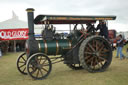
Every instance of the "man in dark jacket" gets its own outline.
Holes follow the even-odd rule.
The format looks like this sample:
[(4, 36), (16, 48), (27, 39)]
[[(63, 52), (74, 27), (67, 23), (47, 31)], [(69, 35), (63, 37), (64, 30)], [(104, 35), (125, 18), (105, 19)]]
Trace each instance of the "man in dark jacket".
[(96, 29), (96, 30), (100, 30), (100, 31), (99, 35), (103, 36), (107, 39), (109, 40), (108, 35), (108, 27), (106, 26), (106, 22), (101, 20), (100, 20), (98, 25)]
[(122, 52), (123, 47), (124, 43), (124, 39), (123, 39), (122, 35), (119, 35), (117, 38), (117, 53), (116, 57), (118, 57), (120, 53), (120, 58), (121, 60), (125, 57), (123, 53)]

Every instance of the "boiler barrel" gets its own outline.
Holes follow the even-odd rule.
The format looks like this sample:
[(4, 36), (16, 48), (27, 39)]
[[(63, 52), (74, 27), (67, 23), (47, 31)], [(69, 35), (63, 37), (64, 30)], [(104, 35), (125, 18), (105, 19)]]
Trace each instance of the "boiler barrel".
[(71, 48), (71, 41), (66, 39), (61, 40), (63, 39), (59, 40), (50, 40), (52, 41), (40, 40), (38, 41), (39, 51), (48, 55), (62, 55), (69, 51)]

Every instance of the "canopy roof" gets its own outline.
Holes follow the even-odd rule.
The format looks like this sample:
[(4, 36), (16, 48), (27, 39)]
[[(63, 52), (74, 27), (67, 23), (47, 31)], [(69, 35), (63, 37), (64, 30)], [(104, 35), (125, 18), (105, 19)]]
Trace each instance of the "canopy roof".
[(34, 23), (37, 24), (42, 24), (46, 23), (53, 24), (83, 24), (90, 23), (94, 23), (98, 20), (115, 20), (116, 18), (116, 16), (88, 16), (74, 15), (39, 15), (35, 18)]

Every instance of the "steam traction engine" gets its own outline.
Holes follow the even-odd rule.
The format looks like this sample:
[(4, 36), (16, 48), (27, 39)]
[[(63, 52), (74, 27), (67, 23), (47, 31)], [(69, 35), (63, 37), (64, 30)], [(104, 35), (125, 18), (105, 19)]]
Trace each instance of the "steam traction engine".
[[(64, 61), (64, 64), (68, 64), (66, 65), (74, 70), (85, 69), (90, 72), (101, 72), (106, 70), (111, 63), (112, 59), (112, 51), (111, 47), (109, 43), (106, 39), (101, 36), (97, 35), (94, 29), (94, 23), (99, 20), (112, 20), (116, 19), (116, 16), (79, 16), (59, 15), (38, 15), (34, 20), (34, 15), (33, 13), (34, 9), (27, 9), (28, 19), (29, 34), (29, 38), (26, 43), (26, 51), (19, 56), (17, 60), (17, 68), (21, 73), (25, 75), (29, 74), (32, 78), (37, 79), (43, 79), (47, 77), (51, 71), (52, 67), (52, 64), (59, 62)], [(53, 24), (74, 24), (74, 28), (66, 37), (66, 38), (61, 35), (62, 34), (55, 33), (56, 29), (53, 28)], [(45, 25), (45, 27), (42, 33), (42, 39), (40, 39), (36, 40), (34, 36), (34, 24), (41, 24)], [(88, 24), (88, 30), (85, 31), (85, 29), (82, 24)], [(77, 24), (81, 25), (81, 29), (77, 29)]]

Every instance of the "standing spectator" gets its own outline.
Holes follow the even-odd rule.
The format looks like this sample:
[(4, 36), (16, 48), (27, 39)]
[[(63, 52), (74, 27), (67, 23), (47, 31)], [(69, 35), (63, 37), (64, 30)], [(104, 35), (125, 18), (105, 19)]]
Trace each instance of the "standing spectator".
[(127, 47), (126, 52), (127, 56), (126, 57), (128, 60), (128, 49)]
[(120, 53), (120, 58), (121, 60), (125, 58), (124, 54), (122, 52), (124, 41), (123, 43), (124, 40), (121, 34), (118, 36), (117, 37), (117, 53), (116, 57), (117, 59)]
[(0, 57), (2, 57), (2, 52), (0, 47)]
[(106, 26), (106, 22), (102, 20), (100, 20), (98, 25), (97, 26), (96, 30), (100, 30), (100, 31), (99, 35), (103, 36), (108, 40), (109, 40), (108, 33), (108, 27)]

